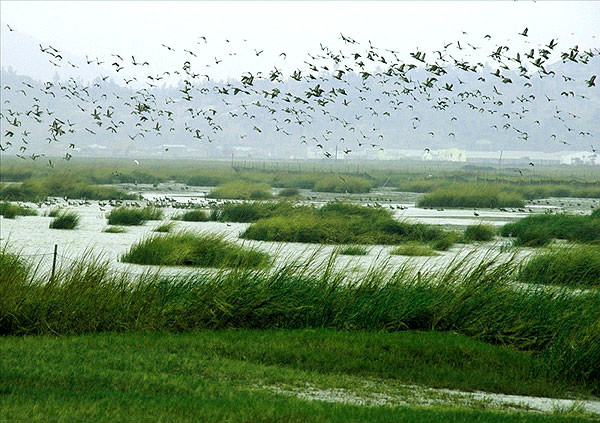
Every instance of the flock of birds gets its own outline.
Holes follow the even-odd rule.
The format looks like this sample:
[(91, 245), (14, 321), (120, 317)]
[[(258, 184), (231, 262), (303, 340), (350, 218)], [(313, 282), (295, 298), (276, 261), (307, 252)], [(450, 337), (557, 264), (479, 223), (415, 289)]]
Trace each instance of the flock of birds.
[[(164, 54), (183, 54), (186, 58), (179, 68), (152, 72), (149, 61), (134, 56), (128, 57), (115, 53), (106, 58), (86, 56), (86, 65), (102, 73), (108, 67), (113, 71), (87, 84), (71, 77), (66, 81), (46, 81), (37, 86), (23, 80), (20, 86), (3, 85), (2, 91), (19, 94), (21, 109), (8, 99), (3, 101), (1, 113), (2, 127), (0, 151), (17, 151), (17, 156), (35, 160), (43, 155), (29, 149), (32, 133), (31, 124), (45, 127), (47, 142), (51, 144), (65, 139), (65, 159), (69, 161), (77, 147), (77, 136), (83, 133), (97, 137), (118, 136), (133, 143), (148, 137), (160, 137), (182, 126), (187, 136), (200, 142), (214, 142), (225, 132), (236, 131), (241, 143), (251, 134), (256, 137), (266, 136), (266, 132), (307, 145), (327, 158), (337, 155), (337, 146), (347, 155), (362, 148), (383, 149), (388, 142), (381, 126), (394, 126), (400, 113), (410, 115), (410, 129), (433, 139), (455, 140), (460, 130), (474, 120), (489, 119), (490, 128), (527, 142), (532, 137), (531, 128), (544, 131), (544, 119), (557, 119), (562, 129), (546, 135), (548, 141), (567, 145), (579, 141), (596, 153), (591, 132), (578, 130), (578, 106), (565, 110), (553, 105), (557, 96), (567, 100), (590, 101), (588, 90), (596, 86), (599, 49), (582, 50), (577, 46), (562, 47), (556, 38), (543, 45), (528, 45), (527, 51), (517, 51), (505, 43), (495, 44), (489, 34), (481, 40), (455, 40), (430, 53), (416, 49), (403, 59), (397, 51), (359, 42), (349, 36), (340, 34), (343, 49), (336, 50), (322, 44), (316, 54), (308, 54), (305, 67), (286, 74), (276, 66), (265, 72), (245, 72), (238, 79), (222, 82), (212, 80), (208, 71), (227, 65), (227, 56), (237, 55), (236, 51), (223, 52), (224, 57), (207, 60), (202, 50), (211, 40), (204, 36), (199, 37), (193, 46), (183, 49), (163, 44)], [(39, 49), (54, 67), (80, 67), (66, 58), (61, 51), (53, 46), (40, 44)], [(586, 79), (578, 80), (559, 70), (560, 61), (586, 70)], [(424, 124), (435, 113), (434, 119), (455, 127), (446, 134)], [(555, 81), (556, 93), (541, 92), (536, 85), (547, 78)], [(265, 49), (251, 49), (243, 41), (242, 48), (260, 60)], [(68, 104), (63, 115), (42, 104)], [(528, 44), (529, 32), (527, 28), (516, 35), (523, 46)], [(471, 112), (473, 119), (466, 122), (455, 113), (459, 109)], [(158, 85), (174, 78), (178, 80), (177, 86), (168, 90)], [(552, 114), (540, 117), (534, 112), (542, 106)], [(472, 62), (471, 58), (484, 52), (488, 60)], [(281, 52), (278, 60), (285, 61), (289, 53)], [(46, 158), (52, 168), (52, 159)]]

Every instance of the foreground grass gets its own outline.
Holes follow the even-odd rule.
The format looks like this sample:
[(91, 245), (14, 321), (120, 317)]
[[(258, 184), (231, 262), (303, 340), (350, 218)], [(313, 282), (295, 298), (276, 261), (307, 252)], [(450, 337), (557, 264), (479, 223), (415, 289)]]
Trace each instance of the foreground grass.
[(463, 184), (439, 189), (427, 194), (416, 203), (420, 207), (465, 207), (488, 208), (511, 207), (523, 207), (525, 204), (524, 198), (518, 193), (504, 191), (499, 187), (491, 185), (473, 184)]
[(275, 329), (326, 328), (342, 330), (393, 332), (411, 330), (454, 331), (486, 342), (508, 346), (534, 354), (539, 360), (538, 374), (553, 380), (562, 380), (600, 392), (600, 291), (576, 294), (570, 289), (545, 289), (528, 286), (519, 287), (512, 284), (517, 268), (516, 263), (485, 260), (477, 264), (466, 261), (456, 262), (439, 271), (415, 270), (407, 266), (393, 268), (375, 266), (366, 274), (335, 270), (333, 261), (318, 262), (313, 258), (303, 262), (291, 262), (274, 269), (246, 270), (238, 268), (226, 271), (167, 277), (149, 273), (135, 277), (111, 272), (107, 264), (85, 258), (57, 271), (52, 283), (48, 284), (48, 275), (36, 275), (35, 268), (16, 255), (3, 250), (0, 258), (0, 335), (50, 334), (80, 334), (93, 332), (154, 330), (177, 331), (230, 328), (249, 329)]
[(507, 224), (502, 227), (500, 232), (502, 236), (508, 236), (515, 237), (515, 244), (523, 246), (528, 246), (535, 247), (547, 245), (555, 238), (581, 242), (596, 243), (600, 242), (600, 209), (595, 211), (590, 215), (576, 215), (564, 213), (558, 214), (530, 215), (516, 222)]
[(0, 202), (0, 215), (6, 218), (10, 218), (12, 219), (18, 216), (35, 216), (38, 214), (37, 211), (30, 208), (21, 206), (16, 204), (13, 204), (9, 202)]
[[(123, 262), (148, 265), (184, 266), (253, 268), (267, 266), (270, 257), (265, 253), (252, 249), (248, 249), (231, 242), (226, 241), (218, 235), (187, 232), (184, 231), (164, 236), (152, 236), (132, 245), (129, 251), (121, 258)], [(171, 221), (169, 229), (161, 232), (169, 232), (172, 225)]]
[[(358, 333), (327, 331), (277, 331), (227, 330), (171, 334), (164, 333), (104, 334), (69, 337), (6, 337), (0, 345), (0, 421), (261, 421), (351, 421), (462, 422), (483, 421), (506, 422), (585, 422), (594, 420), (574, 415), (544, 415), (471, 409), (451, 405), (426, 407), (410, 406), (371, 407), (306, 400), (274, 393), (270, 387), (303, 389), (306, 385), (362, 393), (365, 379), (393, 387), (398, 381), (464, 389), (483, 389), (504, 392), (560, 395), (574, 387), (554, 383), (535, 374), (535, 361), (529, 355), (477, 342), (462, 336), (445, 333)], [(391, 387), (386, 393), (404, 398), (407, 393)]]
[(408, 241), (437, 241), (448, 237), (449, 233), (437, 227), (430, 225), (401, 222), (394, 219), (387, 209), (367, 207), (343, 203), (329, 203), (320, 208), (305, 206), (294, 207), (283, 214), (276, 214), (272, 217), (261, 219), (252, 224), (240, 237), (254, 240), (313, 243), (344, 244), (396, 244)]
[(571, 246), (569, 247), (557, 247), (553, 249), (539, 253), (525, 263), (519, 272), (518, 279), (523, 282), (536, 284), (548, 284), (563, 285), (582, 288), (589, 287), (596, 287), (600, 288), (600, 247), (584, 246)]

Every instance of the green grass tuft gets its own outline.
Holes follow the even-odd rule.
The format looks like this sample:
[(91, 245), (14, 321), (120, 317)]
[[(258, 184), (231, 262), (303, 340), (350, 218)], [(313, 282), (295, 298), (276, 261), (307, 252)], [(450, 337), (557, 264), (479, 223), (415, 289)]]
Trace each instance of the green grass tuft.
[(174, 220), (188, 221), (193, 222), (204, 222), (209, 220), (207, 213), (201, 210), (190, 210), (173, 217)]
[(502, 236), (507, 236), (516, 237), (515, 243), (518, 245), (531, 246), (543, 246), (548, 244), (555, 238), (581, 242), (596, 243), (600, 242), (600, 219), (590, 215), (577, 215), (562, 213), (559, 214), (530, 215), (516, 222), (507, 224), (502, 227), (500, 232)]
[(124, 227), (120, 226), (108, 226), (110, 227), (106, 227), (102, 232), (107, 233), (125, 233), (126, 231), (126, 229)]
[(574, 287), (595, 287), (600, 288), (600, 247), (590, 246), (571, 246), (567, 247), (557, 247), (537, 254), (529, 260), (522, 266), (518, 275), (518, 279), (523, 282), (535, 284), (543, 284), (562, 285)]
[(277, 202), (250, 202), (228, 203), (211, 210), (209, 219), (213, 221), (230, 222), (238, 222), (242, 223), (253, 222), (263, 218), (286, 215), (287, 217), (294, 212), (294, 204), (287, 201), (279, 201)]
[(35, 216), (39, 213), (33, 209), (8, 202), (0, 202), (0, 215), (8, 218), (12, 219), (18, 216)]
[(175, 223), (171, 221), (170, 222), (166, 222), (160, 225), (153, 230), (153, 232), (163, 233), (167, 233), (171, 232), (175, 225)]
[(65, 210), (60, 212), (59, 212), (57, 216), (52, 220), (49, 227), (52, 229), (68, 229), (70, 230), (75, 229), (79, 226), (80, 220), (80, 216), (74, 211)]
[(439, 254), (433, 250), (430, 246), (426, 244), (414, 243), (408, 243), (403, 245), (402, 245), (395, 248), (390, 251), (390, 254), (394, 255), (413, 256), (436, 256)]
[(154, 236), (143, 240), (133, 245), (127, 253), (121, 258), (123, 262), (148, 265), (187, 266), (212, 267), (256, 268), (265, 267), (270, 263), (268, 254), (252, 249), (248, 249), (231, 242), (226, 241), (219, 235), (187, 232), (180, 232), (164, 236)]
[(349, 246), (343, 247), (339, 252), (339, 254), (343, 255), (356, 256), (363, 256), (368, 254), (368, 250), (366, 247), (359, 245), (351, 245)]
[(114, 209), (107, 216), (109, 225), (141, 225), (150, 220), (160, 220), (163, 216), (163, 210), (149, 206), (142, 208), (135, 208), (122, 206)]
[(471, 225), (466, 228), (464, 234), (464, 239), (466, 242), (479, 241), (489, 241), (493, 239), (497, 232), (495, 227), (489, 224), (480, 223), (476, 225)]

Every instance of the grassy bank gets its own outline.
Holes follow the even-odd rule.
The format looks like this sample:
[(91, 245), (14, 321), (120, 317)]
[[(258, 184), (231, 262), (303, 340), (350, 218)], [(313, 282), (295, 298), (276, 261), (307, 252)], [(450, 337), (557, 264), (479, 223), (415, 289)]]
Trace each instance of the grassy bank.
[(210, 234), (202, 234), (190, 232), (181, 232), (164, 236), (152, 236), (132, 245), (128, 252), (120, 258), (123, 262), (148, 265), (183, 266), (216, 267), (222, 268), (226, 267), (251, 268), (263, 267), (269, 264), (269, 256), (265, 253), (252, 249), (245, 248), (231, 242), (225, 241), (221, 236)]
[(220, 184), (206, 196), (210, 198), (223, 199), (258, 200), (262, 200), (271, 199), (273, 196), (271, 192), (271, 188), (268, 184), (262, 183), (254, 183), (241, 180)]
[(329, 203), (320, 208), (305, 206), (293, 208), (282, 215), (277, 215), (256, 221), (241, 235), (242, 238), (266, 241), (275, 241), (336, 244), (396, 244), (408, 241), (436, 241), (444, 238), (449, 234), (442, 229), (429, 225), (400, 222), (394, 219), (388, 210), (381, 208), (373, 208), (343, 203)]
[(589, 215), (576, 215), (564, 213), (558, 214), (530, 215), (516, 222), (507, 224), (502, 227), (500, 231), (501, 235), (507, 237), (516, 237), (515, 243), (518, 245), (535, 247), (547, 245), (554, 239), (563, 239), (571, 241), (582, 242), (596, 243), (600, 242), (600, 208)]
[(60, 174), (41, 178), (37, 178), (25, 180), (22, 184), (13, 184), (0, 186), (0, 199), (10, 201), (25, 201), (34, 202), (43, 201), (50, 197), (65, 197), (73, 199), (104, 200), (115, 199), (113, 200), (136, 199), (139, 197), (133, 194), (128, 194), (116, 188), (89, 184), (68, 174)]
[(529, 352), (539, 359), (538, 373), (544, 377), (585, 386), (596, 393), (600, 392), (600, 291), (576, 295), (568, 288), (549, 290), (530, 286), (518, 287), (511, 283), (517, 271), (516, 263), (485, 260), (477, 263), (466, 261), (456, 262), (439, 271), (417, 271), (407, 266), (396, 268), (375, 266), (366, 274), (335, 270), (331, 261), (290, 262), (275, 269), (249, 270), (235, 268), (231, 271), (183, 276), (163, 277), (153, 274), (132, 277), (111, 271), (106, 263), (83, 259), (58, 270), (53, 283), (47, 284), (47, 275), (35, 275), (35, 268), (17, 256), (3, 250), (0, 259), (0, 335), (50, 334), (79, 334), (110, 331), (162, 330), (179, 332), (200, 329), (308, 329), (325, 328), (343, 330), (393, 332), (411, 330), (452, 331), (490, 343), (502, 345)]
[[(329, 422), (399, 421), (413, 423), (449, 421), (456, 422), (490, 421), (502, 423), (527, 422), (546, 422), (574, 423), (595, 421), (573, 413), (545, 414), (487, 410), (483, 404), (474, 409), (471, 404), (454, 404), (447, 398), (420, 398), (413, 388), (404, 388), (397, 382), (430, 384), (434, 386), (518, 393), (560, 394), (574, 387), (547, 380), (535, 373), (536, 361), (526, 354), (488, 345), (457, 335), (446, 333), (354, 333), (325, 330), (309, 331), (288, 331), (227, 330), (187, 333), (102, 334), (71, 337), (7, 337), (0, 345), (0, 354), (3, 358), (0, 382), (0, 420), (5, 421), (52, 421), (227, 422), (231, 421), (286, 422), (306, 421)], [(339, 402), (309, 401), (299, 396), (316, 390), (352, 398), (392, 398), (388, 406), (362, 406)], [(281, 391), (299, 393), (284, 395)]]
[(38, 214), (36, 210), (7, 202), (0, 202), (0, 215), (6, 218), (10, 218), (12, 219), (18, 216), (35, 216)]
[(123, 206), (112, 209), (110, 213), (107, 216), (109, 226), (110, 225), (141, 225), (150, 220), (159, 220), (163, 218), (163, 210), (149, 206), (142, 208), (138, 208)]
[(548, 284), (563, 285), (580, 288), (593, 287), (600, 288), (600, 247), (584, 246), (571, 246), (569, 247), (557, 247), (547, 251), (543, 251), (539, 253), (526, 262), (519, 272), (518, 279), (523, 282), (535, 284)]
[(416, 204), (420, 207), (455, 207), (459, 208), (463, 207), (484, 208), (515, 207), (523, 207), (525, 204), (524, 198), (519, 194), (514, 192), (507, 192), (498, 187), (491, 185), (465, 184), (457, 186), (450, 186), (446, 188), (439, 189), (427, 194)]

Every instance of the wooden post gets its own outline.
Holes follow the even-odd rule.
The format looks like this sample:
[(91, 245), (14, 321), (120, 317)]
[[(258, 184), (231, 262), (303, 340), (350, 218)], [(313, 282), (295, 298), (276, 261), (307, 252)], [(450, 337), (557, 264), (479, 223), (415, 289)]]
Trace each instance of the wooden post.
[(53, 262), (52, 266), (50, 282), (52, 282), (54, 279), (56, 265), (57, 253), (57, 244), (55, 244), (54, 249), (53, 258)]

